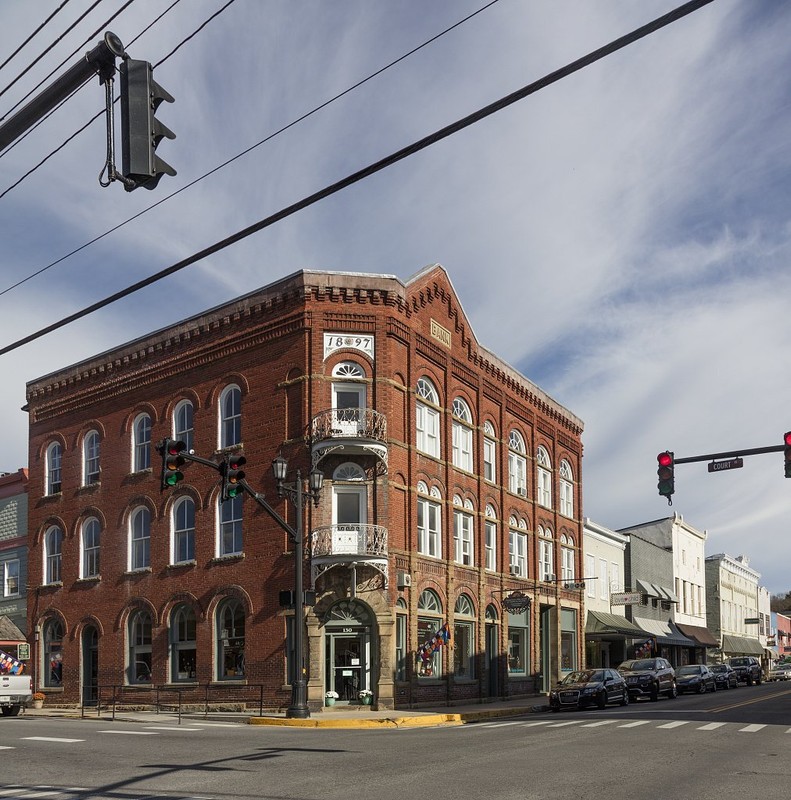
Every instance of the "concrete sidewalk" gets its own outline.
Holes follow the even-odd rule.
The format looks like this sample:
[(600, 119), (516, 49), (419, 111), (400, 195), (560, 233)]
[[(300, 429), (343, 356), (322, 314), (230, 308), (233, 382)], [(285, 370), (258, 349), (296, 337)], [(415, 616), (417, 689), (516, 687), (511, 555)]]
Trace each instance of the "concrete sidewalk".
[(442, 725), (460, 725), (477, 721), (536, 713), (549, 710), (544, 699), (539, 697), (532, 703), (525, 701), (506, 701), (461, 706), (390, 710), (376, 710), (372, 707), (359, 705), (325, 708), (306, 719), (287, 718), (285, 712), (266, 712), (260, 716), (254, 712), (211, 712), (207, 715), (199, 712), (183, 712), (180, 718), (176, 712), (136, 711), (117, 708), (114, 715), (112, 709), (103, 709), (100, 714), (94, 709), (45, 707), (41, 709), (26, 708), (22, 714), (27, 718), (60, 718), (170, 725), (179, 724), (184, 725), (204, 723), (313, 728), (332, 728), (355, 729), (424, 727)]

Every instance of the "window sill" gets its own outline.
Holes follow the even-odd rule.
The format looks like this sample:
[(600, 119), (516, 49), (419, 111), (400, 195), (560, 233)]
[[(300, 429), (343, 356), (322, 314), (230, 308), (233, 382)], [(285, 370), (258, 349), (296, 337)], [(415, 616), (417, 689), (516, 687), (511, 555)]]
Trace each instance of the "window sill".
[(246, 556), (244, 552), (235, 553), (217, 556), (211, 559), (210, 564), (219, 564), (244, 560)]
[(178, 681), (165, 683), (162, 688), (165, 690), (177, 690), (181, 688), (188, 689), (192, 689), (199, 686), (198, 680), (192, 679), (188, 680)]
[(211, 687), (222, 687), (231, 685), (236, 686), (247, 686), (248, 682), (246, 678), (242, 677), (235, 676), (221, 679), (214, 678), (209, 685)]
[(54, 582), (42, 584), (42, 588), (47, 589), (57, 589), (62, 588), (63, 584), (61, 580)]
[(193, 567), (197, 566), (197, 561), (194, 559), (185, 561), (181, 562), (178, 562), (167, 565), (166, 569), (172, 570), (175, 569), (187, 567)]
[(101, 581), (101, 575), (92, 576), (88, 577), (80, 578), (75, 582), (78, 584), (95, 584)]
[(64, 687), (61, 686), (57, 687), (45, 686), (40, 688), (36, 690), (48, 695), (51, 694), (61, 694), (65, 692)]
[(123, 573), (123, 577), (134, 577), (145, 574), (151, 574), (152, 572), (151, 567), (142, 567), (139, 568), (128, 570)]
[(147, 476), (153, 474), (153, 468), (151, 467), (138, 470), (134, 470), (129, 473), (130, 477)]
[(91, 483), (86, 483), (80, 486), (78, 490), (78, 494), (86, 493), (90, 493), (91, 491), (96, 490), (101, 488), (101, 481), (95, 481)]

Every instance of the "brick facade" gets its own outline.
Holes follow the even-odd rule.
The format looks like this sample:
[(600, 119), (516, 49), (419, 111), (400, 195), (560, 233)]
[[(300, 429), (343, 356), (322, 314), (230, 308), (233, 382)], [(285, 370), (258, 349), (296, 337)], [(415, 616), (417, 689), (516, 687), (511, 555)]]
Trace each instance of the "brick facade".
[[(288, 536), (250, 496), (243, 501), (242, 550), (223, 556), (219, 543), (218, 472), (195, 462), (186, 464), (182, 483), (160, 494), (160, 458), (152, 446), (150, 469), (134, 470), (132, 442), (141, 413), (151, 417), (151, 444), (174, 436), (173, 412), (185, 398), (194, 408), (194, 454), (216, 461), (224, 456), (218, 433), (224, 389), (236, 385), (241, 393), (241, 440), (248, 482), (293, 526), (294, 505), (278, 499), (270, 464), (279, 452), (305, 477), (314, 465), (326, 478), (318, 507), (307, 506), (306, 586), (316, 589), (316, 604), (307, 609), (306, 664), (310, 707), (317, 709), (326, 689), (370, 688), (380, 708), (532, 694), (581, 661), (584, 623), (580, 590), (563, 588), (561, 540), (581, 577), (581, 421), (476, 341), (444, 268), (433, 265), (404, 283), (390, 276), (302, 271), (218, 308), (27, 384), (30, 425), (30, 564), (29, 629), (39, 634), (37, 684), (73, 703), (100, 686), (137, 683), (130, 659), (150, 661), (150, 684), (183, 688), (261, 687), (267, 707), (283, 707), (289, 700), (287, 629), (291, 611), (280, 607), (279, 592), (293, 587), (293, 553)], [(447, 623), (455, 642), (439, 649), (439, 674), (416, 674), (427, 612), (418, 606), (426, 589), (437, 602), (436, 626)], [(416, 385), (428, 377), (439, 395), (427, 408), (438, 419), (439, 457), (416, 448)], [(231, 599), (244, 612), (243, 656), (234, 675), (223, 674), (220, 653), (231, 637), (217, 619)], [(510, 618), (502, 599), (516, 588), (528, 595), (526, 665), (514, 656), (508, 664)], [(418, 552), (418, 485), (439, 508), (441, 558)], [(194, 557), (173, 563), (173, 512), (183, 497), (191, 497), (195, 508)], [(472, 470), (453, 466), (455, 399), (462, 399), (471, 413)], [(150, 513), (150, 567), (136, 570), (130, 560), (130, 532), (141, 507)], [(526, 492), (509, 491), (509, 434), (516, 429), (526, 443)], [(85, 576), (84, 522), (98, 519), (101, 539), (99, 575)], [(471, 519), (471, 564), (455, 563), (454, 509)], [(527, 538), (527, 573), (512, 577), (509, 562), (509, 526)], [(100, 434), (100, 480), (85, 485), (85, 436), (93, 430)], [(539, 505), (535, 457), (540, 447), (549, 455), (550, 507)], [(557, 579), (539, 581), (539, 529), (550, 537)], [(62, 530), (59, 581), (45, 575), (48, 532)], [(484, 422), (492, 426), (496, 457), (494, 482), (483, 476)], [(484, 569), (486, 506), (496, 534), (496, 569)], [(59, 491), (48, 491), (48, 455), (54, 442), (62, 451)], [(143, 611), (151, 620), (150, 644), (134, 650), (132, 623)], [(194, 654), (194, 665), (181, 672), (174, 666), (181, 645)], [(196, 621), (177, 637), (174, 626), (181, 609)], [(560, 514), (561, 461), (565, 467), (566, 514)], [(356, 392), (364, 408), (341, 413)], [(58, 676), (47, 675), (50, 660), (58, 660)]]

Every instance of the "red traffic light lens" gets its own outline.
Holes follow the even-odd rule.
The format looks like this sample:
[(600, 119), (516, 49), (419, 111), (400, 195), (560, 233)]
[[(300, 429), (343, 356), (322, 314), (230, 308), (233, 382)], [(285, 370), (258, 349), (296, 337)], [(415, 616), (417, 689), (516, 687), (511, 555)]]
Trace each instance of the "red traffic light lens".
[(670, 467), (673, 463), (673, 456), (668, 452), (666, 451), (657, 455), (657, 459), (659, 466), (664, 467)]
[(167, 450), (168, 454), (173, 456), (177, 455), (186, 449), (186, 443), (182, 441), (176, 441), (172, 440), (168, 442)]
[(787, 447), (791, 447), (791, 431), (784, 433), (784, 442)]

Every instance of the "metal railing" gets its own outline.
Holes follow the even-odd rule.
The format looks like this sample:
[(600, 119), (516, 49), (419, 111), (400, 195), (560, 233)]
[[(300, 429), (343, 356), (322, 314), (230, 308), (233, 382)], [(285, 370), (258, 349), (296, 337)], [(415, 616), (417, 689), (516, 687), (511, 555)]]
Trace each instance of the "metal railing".
[(211, 705), (219, 703), (238, 703), (246, 705), (257, 704), (259, 716), (263, 715), (264, 701), (264, 684), (224, 685), (217, 683), (183, 685), (175, 686), (171, 684), (154, 685), (105, 684), (94, 687), (96, 697), (81, 701), (81, 717), (85, 717), (86, 713), (95, 712), (98, 718), (104, 712), (110, 712), (114, 721), (118, 709), (133, 706), (142, 706), (153, 707), (156, 713), (176, 711), (180, 725), (183, 712), (194, 713), (196, 706), (202, 706), (203, 717), (208, 717)]
[(357, 438), (377, 441), (386, 444), (386, 417), (382, 414), (369, 408), (343, 408), (325, 410), (316, 415), (311, 421), (308, 436), (309, 444), (329, 439), (342, 438)]
[(338, 524), (318, 528), (313, 530), (311, 544), (311, 557), (318, 558), (327, 556), (348, 555), (380, 557), (387, 557), (388, 551), (388, 530), (384, 526), (368, 524)]

